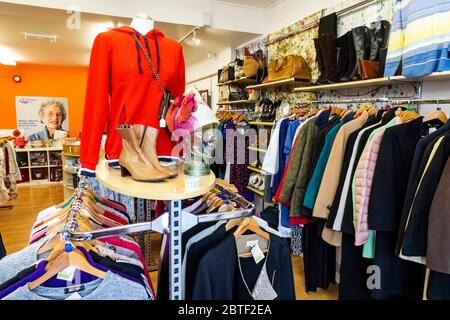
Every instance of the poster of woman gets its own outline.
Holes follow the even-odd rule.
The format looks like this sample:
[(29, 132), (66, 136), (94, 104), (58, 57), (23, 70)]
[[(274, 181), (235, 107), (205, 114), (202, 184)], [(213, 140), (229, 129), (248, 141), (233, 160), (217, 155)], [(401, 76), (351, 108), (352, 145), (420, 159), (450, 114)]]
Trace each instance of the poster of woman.
[(27, 141), (48, 140), (55, 138), (55, 133), (67, 132), (69, 128), (68, 123), (68, 98), (37, 97), (25, 97), (16, 97), (16, 105), (17, 127), (23, 131)]

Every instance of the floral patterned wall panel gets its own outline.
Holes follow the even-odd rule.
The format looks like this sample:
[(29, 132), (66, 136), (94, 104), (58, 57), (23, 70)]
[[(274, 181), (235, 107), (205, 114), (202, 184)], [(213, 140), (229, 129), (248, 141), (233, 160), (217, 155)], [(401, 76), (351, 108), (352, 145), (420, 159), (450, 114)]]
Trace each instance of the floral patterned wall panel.
[[(371, 22), (381, 20), (386, 20), (391, 22), (393, 17), (395, 6), (395, 0), (378, 0), (369, 5), (364, 6), (339, 16), (338, 15), (337, 35), (338, 37), (344, 34), (350, 30), (356, 27), (365, 25), (369, 27)], [(341, 10), (349, 7), (361, 1), (359, 0), (347, 0), (337, 5), (326, 9), (324, 15), (329, 14), (333, 12), (337, 12)]]
[[(310, 67), (313, 80), (318, 78), (319, 74), (318, 66), (316, 62), (316, 53), (313, 40), (318, 34), (318, 25), (283, 40), (270, 44), (267, 49), (268, 53), (268, 60), (270, 61), (290, 55), (302, 55)], [(311, 93), (292, 93), (292, 88), (278, 88), (276, 89), (268, 90), (268, 97), (272, 100), (282, 100), (293, 106), (299, 101), (315, 99), (315, 95)], [(311, 23), (319, 20), (322, 15), (322, 11), (319, 11), (277, 32), (273, 33), (268, 36), (268, 41), (282, 36)]]
[[(316, 61), (316, 54), (313, 39), (318, 35), (318, 25), (314, 27), (299, 33), (286, 39), (273, 43), (268, 46), (268, 57), (269, 61), (284, 57), (288, 55), (302, 55), (312, 70), (312, 78), (314, 79), (318, 78), (319, 71)], [(301, 20), (275, 33), (270, 34), (268, 37), (268, 41), (287, 34), (293, 31), (320, 19), (323, 13), (320, 11)]]
[(241, 47), (236, 50), (236, 57), (239, 59), (243, 59), (246, 54), (254, 55), (255, 54), (260, 50), (263, 54), (264, 58), (267, 58), (267, 56), (266, 37), (264, 37), (246, 45)]

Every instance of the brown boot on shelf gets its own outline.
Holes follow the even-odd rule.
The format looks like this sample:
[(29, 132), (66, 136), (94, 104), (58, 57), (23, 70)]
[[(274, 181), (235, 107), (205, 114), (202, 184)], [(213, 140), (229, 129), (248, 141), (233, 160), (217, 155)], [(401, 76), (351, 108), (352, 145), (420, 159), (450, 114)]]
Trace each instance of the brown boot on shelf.
[(120, 155), (119, 162), (121, 169), (121, 173), (122, 177), (129, 176), (131, 175), (134, 180), (141, 182), (156, 182), (163, 181), (170, 176), (153, 167), (147, 160), (144, 155), (139, 146), (141, 139), (141, 137), (137, 135), (133, 126), (124, 125), (118, 127), (117, 130), (122, 139), (122, 151)]
[(140, 147), (143, 153), (146, 158), (150, 162), (153, 167), (169, 176), (169, 178), (174, 178), (178, 176), (178, 174), (176, 166), (172, 166), (166, 167), (162, 166), (159, 161), (156, 150), (156, 145), (158, 133), (158, 129), (152, 127), (141, 125), (134, 125), (136, 132), (139, 137), (142, 137), (140, 143)]

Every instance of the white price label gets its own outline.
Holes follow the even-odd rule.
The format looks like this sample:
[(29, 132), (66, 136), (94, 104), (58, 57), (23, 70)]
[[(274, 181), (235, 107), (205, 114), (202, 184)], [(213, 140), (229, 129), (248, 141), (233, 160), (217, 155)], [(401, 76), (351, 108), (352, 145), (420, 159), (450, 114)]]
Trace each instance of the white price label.
[(251, 241), (247, 241), (246, 246), (252, 248), (253, 248), (253, 247), (258, 245), (258, 240), (255, 240)]
[(260, 248), (259, 245), (255, 245), (251, 250), (252, 255), (256, 263), (257, 264), (263, 260), (265, 256), (264, 255), (264, 254)]
[(71, 266), (58, 273), (57, 278), (57, 279), (66, 281), (71, 282), (73, 279), (76, 269), (75, 267)]

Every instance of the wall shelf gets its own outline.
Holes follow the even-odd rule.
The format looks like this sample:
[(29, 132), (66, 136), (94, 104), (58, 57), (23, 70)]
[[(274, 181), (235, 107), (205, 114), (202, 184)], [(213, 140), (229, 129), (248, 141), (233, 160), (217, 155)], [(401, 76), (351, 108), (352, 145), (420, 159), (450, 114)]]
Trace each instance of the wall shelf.
[(217, 86), (222, 86), (236, 84), (242, 84), (246, 85), (253, 84), (257, 83), (257, 80), (255, 79), (245, 77), (221, 83), (220, 84), (219, 82)]
[(266, 153), (267, 151), (267, 149), (263, 149), (255, 147), (250, 147), (252, 146), (248, 147), (249, 150), (258, 151), (256, 152)]
[(70, 157), (78, 157), (81, 155), (77, 154), (79, 155), (74, 154), (62, 153), (63, 156)]
[(239, 100), (235, 101), (228, 101), (218, 102), (217, 105), (227, 105), (244, 104), (253, 104), (257, 103), (257, 101), (245, 100)]
[(291, 79), (288, 79), (262, 84), (247, 86), (247, 89), (265, 89), (281, 87), (303, 87), (312, 86), (311, 82), (306, 81), (301, 79), (293, 78), (289, 78)]
[(252, 171), (256, 172), (263, 175), (268, 175), (270, 174), (261, 169), (259, 169), (250, 165), (251, 166), (247, 166), (247, 170), (248, 169)]
[(250, 125), (263, 126), (274, 126), (275, 124), (275, 122), (249, 122)]
[(264, 193), (261, 191), (254, 188), (250, 186), (246, 186), (246, 188), (256, 194), (260, 195), (260, 196), (264, 197)]
[(398, 84), (406, 82), (434, 81), (439, 81), (450, 80), (450, 71), (444, 72), (436, 72), (429, 75), (423, 77), (411, 78), (407, 78), (403, 76), (399, 76), (387, 77), (364, 80), (344, 82), (331, 84), (315, 85), (309, 87), (299, 88), (295, 88), (293, 92), (312, 92), (332, 90), (336, 90), (352, 88), (361, 88), (375, 86), (383, 86), (391, 84)]
[[(18, 185), (26, 185), (30, 186), (34, 185), (51, 184), (60, 181), (52, 181), (55, 180), (62, 179), (62, 171), (60, 174), (59, 169), (63, 165), (50, 165), (61, 159), (62, 148), (54, 147), (49, 147), (47, 148), (15, 148), (17, 161), (23, 165), (19, 167), (22, 176), (21, 180), (18, 180)], [(33, 179), (34, 174), (39, 170), (42, 174), (42, 179)], [(39, 153), (39, 162), (36, 160)]]

